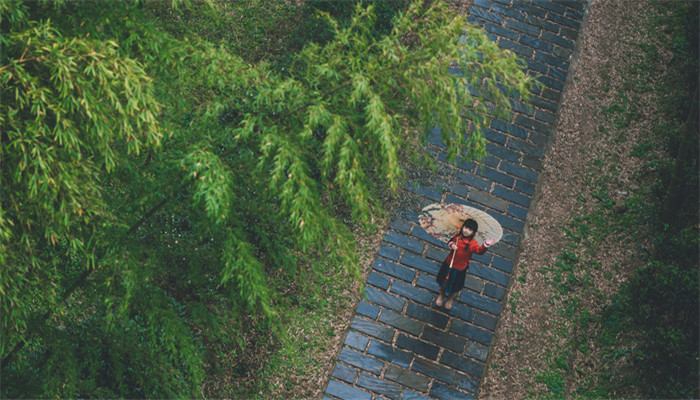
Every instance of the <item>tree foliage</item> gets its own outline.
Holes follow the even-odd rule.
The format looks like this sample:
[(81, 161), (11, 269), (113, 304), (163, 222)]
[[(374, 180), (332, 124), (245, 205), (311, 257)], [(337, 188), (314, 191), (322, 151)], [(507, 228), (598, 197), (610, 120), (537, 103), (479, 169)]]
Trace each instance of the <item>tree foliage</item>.
[(389, 34), (376, 35), (373, 8), (358, 5), (349, 24), (340, 24), (327, 14), (319, 14), (331, 28), (333, 38), (322, 44), (308, 44), (283, 72), (265, 62), (249, 64), (217, 43), (159, 26), (157, 14), (177, 15), (182, 10), (159, 3), (34, 3), (15, 0), (0, 3), (2, 33), (0, 57), (2, 154), (0, 229), (3, 395), (13, 397), (180, 397), (197, 395), (207, 370), (208, 343), (225, 340), (240, 341), (245, 330), (279, 328), (283, 295), (270, 286), (269, 275), (281, 273), (292, 279), (324, 271), (306, 271), (306, 258), (316, 257), (358, 273), (348, 228), (335, 210), (345, 208), (356, 222), (365, 223), (380, 210), (376, 195), (386, 189), (395, 194), (403, 182), (402, 160), (426, 139), (430, 127), (439, 125), (450, 157), (481, 157), (486, 153), (482, 130), (488, 116), (508, 113), (510, 96), (526, 96), (531, 82), (512, 53), (499, 49), (480, 31), (439, 3), (429, 6), (418, 2), (396, 16)]

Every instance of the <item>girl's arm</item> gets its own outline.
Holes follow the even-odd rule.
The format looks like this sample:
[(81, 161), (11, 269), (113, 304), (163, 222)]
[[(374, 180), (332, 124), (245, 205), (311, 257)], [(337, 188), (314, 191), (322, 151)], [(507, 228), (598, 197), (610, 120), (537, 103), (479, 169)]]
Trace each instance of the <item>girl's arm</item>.
[(495, 239), (487, 239), (484, 243), (483, 245), (477, 245), (479, 244), (475, 241), (471, 241), (473, 242), (469, 243), (473, 245), (472, 250), (472, 252), (478, 255), (482, 255), (487, 251), (488, 247), (489, 247), (495, 243)]

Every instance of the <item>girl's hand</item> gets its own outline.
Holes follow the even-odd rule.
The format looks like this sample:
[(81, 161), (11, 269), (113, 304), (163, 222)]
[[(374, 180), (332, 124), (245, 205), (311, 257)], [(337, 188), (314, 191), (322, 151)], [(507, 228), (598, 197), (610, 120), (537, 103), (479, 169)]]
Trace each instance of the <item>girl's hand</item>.
[(496, 243), (496, 240), (492, 238), (488, 238), (490, 239), (486, 239), (484, 243), (487, 247), (491, 246)]
[(450, 244), (449, 247), (453, 250), (457, 250), (458, 246), (454, 243)]

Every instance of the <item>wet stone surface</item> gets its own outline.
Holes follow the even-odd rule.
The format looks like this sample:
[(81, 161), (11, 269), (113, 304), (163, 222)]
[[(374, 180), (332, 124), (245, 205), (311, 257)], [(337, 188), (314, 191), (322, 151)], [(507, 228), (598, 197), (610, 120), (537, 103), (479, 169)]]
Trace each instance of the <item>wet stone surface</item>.
[[(474, 399), (488, 362), (489, 347), (493, 341), (518, 251), (552, 131), (579, 30), (588, 6), (587, 0), (526, 2), (518, 0), (474, 0), (473, 5), (462, 8), (470, 21), (481, 26), (499, 46), (512, 50), (522, 58), (527, 74), (537, 74), (544, 86), (533, 93), (531, 105), (512, 98), (513, 114), (509, 120), (492, 120), (485, 134), (489, 154), (480, 164), (472, 161), (447, 164), (439, 127), (432, 129), (425, 151), (436, 160), (436, 172), (408, 171), (409, 181), (381, 245), (368, 278), (364, 296), (358, 306), (324, 394), (324, 399), (392, 399), (414, 400), (437, 399)], [(435, 202), (456, 202), (484, 210), (498, 220), (504, 230), (504, 238), (484, 255), (474, 257), (463, 288), (449, 311), (435, 305), (438, 288), (435, 277), (448, 252), (446, 246), (425, 232), (419, 225), (418, 216), (422, 207)]]

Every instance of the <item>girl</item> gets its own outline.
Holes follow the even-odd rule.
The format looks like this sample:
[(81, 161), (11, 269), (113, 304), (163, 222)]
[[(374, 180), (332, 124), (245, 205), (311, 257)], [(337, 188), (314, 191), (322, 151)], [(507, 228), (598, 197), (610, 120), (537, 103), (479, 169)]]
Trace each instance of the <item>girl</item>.
[(454, 295), (464, 287), (466, 273), (472, 254), (483, 255), (487, 249), (497, 241), (491, 238), (486, 240), (482, 246), (478, 244), (474, 237), (478, 229), (478, 225), (476, 221), (472, 219), (467, 219), (463, 224), (459, 233), (452, 238), (448, 244), (453, 251), (449, 254), (443, 263), (437, 276), (437, 282), (440, 286), (440, 291), (438, 299), (436, 301), (436, 306), (441, 307), (446, 297), (445, 307), (446, 311), (451, 309)]

